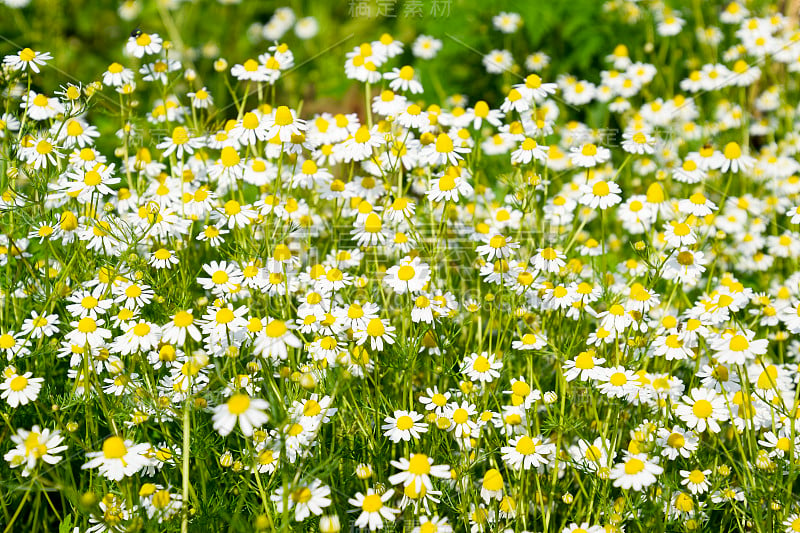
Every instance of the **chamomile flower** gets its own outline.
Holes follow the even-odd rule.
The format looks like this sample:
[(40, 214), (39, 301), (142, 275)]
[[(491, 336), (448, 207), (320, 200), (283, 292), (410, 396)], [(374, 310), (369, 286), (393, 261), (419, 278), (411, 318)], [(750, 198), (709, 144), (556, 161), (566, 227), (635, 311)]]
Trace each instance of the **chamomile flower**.
[(37, 52), (30, 48), (26, 47), (21, 50), (16, 54), (8, 55), (4, 57), (3, 64), (16, 71), (25, 71), (29, 69), (36, 74), (40, 72), (39, 67), (45, 65), (47, 61), (52, 59), (51, 53), (45, 52)]
[(526, 137), (522, 142), (517, 150), (511, 153), (511, 162), (519, 164), (527, 164), (534, 160), (541, 162), (546, 162), (549, 149), (550, 147), (539, 145), (534, 138)]
[(119, 481), (126, 477), (131, 477), (151, 462), (145, 455), (151, 446), (147, 443), (141, 444), (136, 444), (132, 441), (118, 436), (110, 436), (103, 443), (101, 451), (87, 453), (88, 462), (82, 465), (81, 469), (92, 469), (97, 468), (100, 475), (105, 478), (112, 481)]
[(133, 309), (143, 307), (151, 303), (154, 293), (153, 289), (144, 283), (132, 281), (125, 281), (117, 284), (113, 287), (112, 291), (115, 297), (114, 302), (121, 304), (125, 307)]
[(0, 356), (4, 355), (9, 361), (18, 357), (24, 357), (30, 353), (31, 344), (26, 334), (19, 332), (15, 332), (12, 330), (7, 330), (0, 334)]
[(447, 405), (443, 416), (451, 423), (446, 426), (447, 430), (454, 433), (456, 438), (466, 438), (471, 437), (476, 430), (478, 426), (472, 418), (477, 414), (476, 406), (466, 401), (462, 401), (461, 405), (455, 402)]
[(720, 169), (721, 172), (729, 172), (736, 173), (751, 169), (755, 163), (755, 159), (742, 153), (742, 150), (738, 143), (734, 142), (730, 142), (724, 147), (723, 154), (724, 159), (723, 160)]
[(719, 423), (728, 420), (729, 414), (724, 397), (713, 390), (702, 388), (693, 388), (689, 395), (684, 395), (681, 402), (676, 406), (675, 413), (688, 427), (701, 433), (707, 430), (718, 434), (721, 430)]
[(102, 327), (106, 322), (101, 319), (97, 319), (91, 315), (81, 317), (80, 320), (71, 322), (70, 326), (75, 329), (65, 335), (65, 340), (77, 346), (88, 346), (92, 348), (98, 348), (104, 346), (107, 340), (113, 336), (108, 329)]
[(255, 354), (271, 358), (274, 360), (286, 360), (288, 355), (288, 347), (299, 348), (303, 343), (292, 332), (294, 326), (281, 319), (275, 318), (276, 319), (265, 318), (263, 322), (259, 321), (261, 328), (257, 331), (254, 352)]
[(600, 179), (591, 184), (584, 185), (581, 189), (582, 194), (580, 198), (580, 203), (589, 207), (604, 210), (621, 202), (621, 188), (614, 182)]
[(693, 286), (697, 285), (701, 275), (706, 270), (704, 266), (705, 260), (705, 256), (703, 252), (686, 249), (682, 249), (676, 253), (670, 256), (665, 263), (662, 275), (664, 279), (673, 280), (677, 280), (681, 283), (687, 286)]
[(670, 460), (674, 460), (679, 457), (688, 458), (696, 451), (699, 445), (699, 441), (693, 433), (685, 430), (677, 426), (673, 426), (672, 429), (662, 428), (658, 431), (657, 443), (662, 449), (660, 454)]
[(420, 492), (423, 487), (429, 491), (433, 491), (433, 485), (430, 477), (445, 478), (450, 478), (450, 469), (448, 465), (434, 465), (433, 458), (421, 453), (412, 453), (408, 459), (404, 457), (397, 461), (391, 461), (390, 464), (401, 471), (389, 477), (389, 482), (395, 485), (401, 484), (405, 487), (413, 486), (416, 492)]
[(515, 350), (527, 351), (528, 350), (539, 350), (547, 345), (547, 339), (542, 333), (524, 333), (519, 339), (512, 342), (512, 348)]
[(230, 232), (228, 229), (218, 227), (217, 225), (209, 224), (200, 231), (197, 237), (197, 240), (202, 241), (208, 241), (210, 245), (216, 247), (220, 245), (224, 240), (222, 236)]
[(665, 357), (666, 360), (683, 360), (689, 358), (693, 358), (694, 354), (691, 348), (691, 344), (687, 343), (685, 338), (677, 332), (668, 332), (668, 334), (656, 337), (652, 345), (653, 355), (658, 356)]
[(512, 238), (503, 236), (502, 234), (493, 234), (485, 244), (478, 246), (476, 250), (481, 256), (485, 256), (486, 260), (491, 261), (498, 259), (506, 259), (512, 256), (519, 247), (519, 243), (515, 242)]
[(509, 467), (517, 470), (521, 469), (528, 470), (532, 468), (538, 468), (548, 463), (550, 455), (555, 453), (555, 445), (551, 443), (544, 443), (540, 436), (532, 437), (526, 434), (524, 434), (509, 440), (509, 446), (501, 446), (502, 459)]
[(245, 81), (266, 82), (270, 81), (270, 75), (266, 67), (253, 58), (250, 58), (240, 64), (236, 64), (231, 69), (231, 75), (241, 81)]
[(688, 199), (683, 199), (679, 201), (678, 208), (681, 213), (688, 215), (692, 215), (696, 217), (704, 217), (712, 213), (717, 209), (717, 205), (700, 192), (692, 194)]
[(142, 32), (137, 35), (131, 35), (126, 44), (126, 50), (129, 55), (137, 58), (141, 58), (145, 55), (153, 55), (157, 54), (161, 51), (163, 41), (159, 35), (154, 33), (152, 34)]
[(610, 151), (606, 148), (590, 143), (585, 143), (579, 147), (572, 147), (570, 156), (572, 164), (579, 167), (589, 168), (594, 167), (609, 160), (611, 156)]
[(428, 60), (433, 58), (442, 49), (442, 41), (439, 40), (427, 35), (419, 35), (413, 43), (412, 46), (412, 52), (415, 57)]
[[(62, 103), (56, 98), (49, 97), (44, 94), (38, 94), (33, 90), (22, 96), (20, 107), (27, 114), (29, 118), (38, 121), (42, 121), (56, 118), (60, 114), (64, 114), (66, 110)], [(23, 140), (22, 148), (26, 147)]]
[(411, 533), (452, 533), (453, 529), (446, 517), (433, 516), (432, 518), (424, 515), (419, 517), (419, 525), (414, 528)]
[(35, 425), (29, 430), (18, 428), (15, 434), (10, 435), (11, 442), (17, 445), (4, 455), (4, 459), (8, 462), (11, 468), (23, 467), (22, 476), (27, 477), (34, 472), (40, 461), (49, 465), (56, 465), (64, 458), (58, 454), (68, 449), (66, 445), (61, 445), (64, 439), (61, 435), (59, 430), (41, 429), (39, 425)]
[(284, 486), (279, 486), (276, 491), (270, 498), (275, 504), (278, 513), (284, 513), (284, 500), (288, 504), (287, 508), (294, 511), (294, 518), (296, 522), (301, 522), (311, 515), (320, 516), (323, 512), (324, 508), (330, 506), (332, 501), (329, 497), (331, 493), (330, 487), (324, 484), (318, 479), (313, 479), (310, 483), (306, 482), (300, 482), (289, 487), (288, 496), (285, 494)]
[(539, 248), (536, 253), (531, 259), (533, 268), (542, 272), (549, 273), (558, 273), (562, 267), (566, 264), (565, 255), (561, 252), (551, 247), (547, 247), (545, 248)]
[(678, 248), (685, 246), (691, 246), (697, 242), (697, 236), (688, 223), (682, 222), (671, 221), (665, 225), (664, 232), (664, 238), (667, 244), (672, 247)]
[(45, 337), (51, 337), (59, 331), (58, 325), (60, 324), (60, 320), (56, 314), (40, 314), (36, 311), (32, 311), (29, 318), (25, 319), (20, 329), (20, 333), (33, 339), (37, 339)]
[(267, 129), (266, 138), (272, 138), (276, 137), (283, 143), (291, 141), (293, 136), (302, 134), (307, 129), (307, 125), (305, 121), (297, 117), (295, 111), (287, 106), (278, 106), (273, 113), (266, 116), (264, 124)]
[(394, 492), (391, 488), (382, 494), (377, 493), (374, 488), (368, 488), (366, 495), (358, 491), (354, 498), (348, 499), (349, 503), (361, 511), (358, 517), (354, 523), (355, 527), (363, 528), (368, 527), (370, 531), (375, 531), (384, 527), (384, 521), (393, 522), (396, 516), (400, 511), (385, 505), (392, 497)]
[(196, 327), (193, 312), (190, 308), (189, 310), (182, 310), (178, 311), (172, 316), (170, 321), (162, 327), (162, 342), (183, 346), (187, 340), (187, 335), (195, 341), (200, 341), (201, 337), (200, 330)]
[(489, 383), (500, 377), (500, 371), (503, 365), (501, 361), (496, 360), (495, 355), (484, 352), (480, 354), (474, 353), (470, 356), (466, 357), (462, 365), (461, 370), (471, 381), (478, 381), (482, 383)]
[(103, 74), (103, 84), (115, 87), (121, 87), (126, 84), (133, 82), (135, 73), (131, 70), (126, 68), (119, 63), (113, 62)]
[(225, 402), (215, 407), (212, 419), (214, 430), (224, 437), (231, 433), (237, 422), (244, 436), (251, 436), (255, 428), (259, 427), (270, 419), (264, 411), (269, 408), (269, 404), (264, 400), (256, 398), (251, 398), (247, 393), (235, 393)]
[(502, 12), (492, 18), (492, 22), (495, 29), (508, 34), (516, 32), (522, 24), (522, 18), (518, 13), (508, 12)]
[(213, 97), (205, 86), (195, 91), (186, 93), (189, 98), (192, 106), (196, 109), (206, 109), (214, 105)]
[(435, 141), (423, 147), (419, 156), (431, 165), (458, 165), (458, 162), (463, 159), (463, 154), (470, 152), (470, 149), (454, 143), (454, 139), (446, 133), (440, 133), (435, 139)]
[(211, 261), (212, 262), (203, 266), (203, 271), (211, 277), (207, 278), (203, 277), (196, 280), (205, 290), (209, 290), (216, 295), (222, 296), (238, 288), (243, 281), (243, 276), (236, 264), (232, 263)]
[(177, 265), (179, 261), (175, 254), (169, 250), (162, 247), (151, 253), (148, 262), (150, 265), (157, 269), (170, 269), (175, 265)]
[(566, 361), (563, 367), (565, 371), (564, 376), (567, 381), (573, 381), (576, 379), (583, 381), (596, 378), (602, 370), (601, 365), (605, 362), (604, 358), (598, 356), (594, 350), (588, 350), (580, 353), (572, 359)]
[(736, 364), (740, 365), (745, 364), (746, 361), (766, 353), (769, 341), (765, 339), (754, 339), (755, 335), (754, 331), (745, 328), (743, 331), (732, 331), (723, 333), (720, 337), (710, 343), (712, 349), (716, 352), (715, 357), (718, 362), (725, 364)]
[(9, 372), (4, 372), (5, 380), (0, 385), (0, 397), (8, 403), (10, 407), (16, 408), (20, 405), (24, 405), (36, 400), (41, 390), (45, 378), (34, 378), (32, 372), (27, 372), (23, 374), (18, 374), (14, 371)]
[(431, 183), (431, 189), (426, 192), (427, 196), (431, 201), (438, 202), (447, 201), (458, 202), (461, 197), (470, 197), (474, 190), (463, 175), (463, 171), (458, 167), (450, 166), (441, 177), (434, 179)]
[(162, 156), (167, 157), (174, 153), (180, 159), (187, 155), (193, 154), (195, 150), (203, 146), (203, 139), (192, 136), (185, 126), (176, 126), (172, 131), (171, 135), (167, 137), (160, 143), (156, 146), (159, 150), (163, 150)]
[(390, 325), (388, 320), (375, 317), (367, 323), (366, 328), (355, 330), (354, 337), (358, 345), (363, 345), (369, 340), (371, 348), (378, 351), (382, 351), (385, 343), (390, 345), (395, 343), (395, 327)]
[(679, 473), (682, 478), (681, 485), (686, 486), (693, 495), (704, 494), (709, 490), (710, 486), (709, 478), (712, 472), (710, 469), (703, 470), (695, 469), (690, 471), (686, 470), (680, 470)]
[(557, 84), (553, 83), (544, 83), (541, 77), (536, 74), (530, 74), (525, 79), (524, 83), (514, 85), (513, 88), (517, 90), (522, 98), (530, 102), (542, 103), (550, 96), (556, 93), (557, 89)]
[(645, 454), (632, 454), (625, 451), (625, 456), (622, 462), (616, 464), (611, 470), (610, 476), (613, 481), (613, 485), (622, 489), (639, 491), (650, 486), (657, 481), (657, 477), (663, 473), (664, 469), (656, 463)]
[(655, 143), (655, 139), (643, 131), (631, 131), (623, 134), (623, 140), (622, 147), (627, 152), (635, 154), (653, 154), (655, 151), (654, 145)]
[(161, 328), (157, 325), (142, 319), (129, 322), (124, 334), (117, 338), (112, 345), (112, 350), (123, 355), (126, 355), (138, 352), (146, 352), (155, 348), (161, 337)]
[(394, 91), (407, 91), (412, 93), (419, 93), (423, 92), (423, 88), (420, 82), (415, 79), (415, 72), (413, 67), (407, 65), (400, 68), (393, 68), (391, 72), (388, 72), (383, 75), (384, 79), (390, 80), (389, 87)]
[(508, 50), (504, 50), (494, 49), (484, 56), (482, 62), (487, 72), (491, 74), (500, 74), (510, 69), (513, 64), (513, 57)]

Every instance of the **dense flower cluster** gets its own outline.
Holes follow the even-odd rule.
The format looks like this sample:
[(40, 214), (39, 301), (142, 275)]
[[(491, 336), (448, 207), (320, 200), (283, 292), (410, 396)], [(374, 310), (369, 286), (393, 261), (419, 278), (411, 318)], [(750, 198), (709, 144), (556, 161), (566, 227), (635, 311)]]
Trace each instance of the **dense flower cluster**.
[[(800, 34), (796, 20), (778, 13), (756, 14), (734, 1), (719, 13), (719, 24), (687, 36), (685, 13), (616, 0), (605, 5), (637, 25), (651, 25), (664, 44), (691, 42), (710, 52), (681, 78), (617, 45), (594, 83), (563, 73), (546, 78), (550, 58), (541, 52), (522, 59), (529, 74), (517, 78), (513, 53), (495, 49), (482, 58), (487, 75), (511, 76), (502, 99), (470, 102), (461, 94), (439, 101), (426, 92), (415, 64), (436, 57), (443, 41), (422, 34), (410, 46), (385, 33), (340, 55), (345, 77), (367, 94), (365, 111), (305, 113), (292, 97), (275, 99), (275, 88), (297, 63), (293, 49), (281, 39), (292, 26), (301, 39), (317, 33), (317, 21), (280, 9), (262, 32), (272, 42), (257, 56), (218, 64), (236, 103), (223, 109), (162, 36), (138, 31), (125, 43), (124, 54), (87, 86), (68, 83), (54, 96), (32, 89), (54, 57), (29, 47), (3, 58), (6, 89), (0, 125), (2, 151), (0, 352), (5, 360), (0, 388), (7, 433), (3, 458), (24, 487), (72, 487), (62, 498), (79, 531), (124, 531), (138, 523), (158, 531), (202, 521), (207, 499), (240, 496), (260, 529), (337, 531), (350, 525), (376, 531), (395, 523), (414, 533), (468, 531), (624, 531), (629, 524), (719, 529), (800, 530), (796, 482), (800, 464), (799, 342), (800, 322), (800, 173), (796, 74), (800, 67)], [(513, 34), (526, 22), (516, 13), (499, 13), (492, 21), (495, 31)], [(114, 126), (101, 118), (106, 108), (116, 109)]]

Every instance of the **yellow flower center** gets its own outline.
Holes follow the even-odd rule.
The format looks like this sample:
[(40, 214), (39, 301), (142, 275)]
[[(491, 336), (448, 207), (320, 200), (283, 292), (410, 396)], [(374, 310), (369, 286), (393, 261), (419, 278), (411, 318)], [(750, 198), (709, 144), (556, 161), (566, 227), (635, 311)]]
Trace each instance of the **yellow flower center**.
[(379, 232), (382, 228), (382, 223), (381, 219), (378, 215), (374, 213), (370, 213), (366, 219), (364, 228), (366, 232), (371, 233), (375, 233)]
[(504, 483), (501, 473), (496, 469), (489, 469), (484, 476), (482, 486), (487, 490), (495, 492), (503, 489)]
[(186, 311), (179, 311), (175, 316), (173, 320), (174, 325), (178, 327), (183, 328), (187, 327), (193, 323), (193, 315)]
[(380, 496), (376, 494), (372, 494), (364, 497), (362, 505), (362, 511), (369, 513), (374, 513), (379, 511), (383, 507), (383, 503)]
[(452, 139), (448, 135), (444, 133), (440, 133), (436, 139), (435, 148), (438, 153), (449, 153), (453, 151), (454, 147)]
[(724, 149), (724, 156), (728, 159), (738, 159), (742, 154), (740, 146), (735, 142), (729, 142)]
[(427, 475), (430, 471), (430, 464), (427, 455), (423, 454), (412, 454), (409, 463), (408, 472), (415, 475)]
[(693, 414), (698, 418), (704, 419), (709, 418), (713, 411), (713, 405), (709, 401), (704, 399), (700, 399), (693, 404), (692, 410)]
[(319, 403), (313, 399), (309, 399), (305, 404), (303, 408), (303, 412), (304, 416), (311, 417), (318, 416), (321, 412), (321, 407)]
[(688, 478), (691, 483), (696, 484), (701, 483), (705, 481), (705, 475), (702, 471), (694, 469), (689, 475)]
[(385, 334), (385, 328), (382, 322), (379, 318), (372, 318), (368, 324), (367, 329), (367, 334), (373, 337), (379, 337)]
[(267, 326), (266, 333), (269, 337), (276, 338), (282, 337), (286, 333), (288, 329), (283, 321), (279, 320), (272, 320)]
[(236, 149), (230, 146), (224, 146), (221, 152), (220, 159), (224, 167), (232, 167), (240, 163), (241, 159)]
[(608, 185), (605, 181), (600, 180), (596, 182), (593, 186), (592, 191), (593, 195), (602, 197), (606, 196), (610, 193), (610, 189)]
[(224, 308), (217, 311), (215, 318), (217, 323), (222, 324), (226, 324), (231, 322), (235, 317), (234, 313), (228, 308)]
[(106, 459), (122, 459), (127, 453), (127, 448), (123, 439), (117, 436), (112, 436), (104, 441), (102, 450), (103, 454)]
[(489, 243), (490, 247), (497, 249), (505, 247), (507, 242), (504, 236), (500, 235), (495, 235), (490, 239)]
[(685, 439), (683, 435), (679, 433), (673, 433), (667, 438), (667, 443), (670, 447), (677, 448), (683, 448), (685, 444)]
[(241, 211), (241, 206), (239, 202), (235, 200), (228, 200), (224, 205), (224, 210), (226, 215), (231, 216), (239, 214)]
[(410, 66), (404, 66), (400, 69), (399, 73), (399, 77), (404, 80), (409, 81), (413, 79), (414, 73), (414, 69)]
[(621, 372), (617, 372), (612, 374), (609, 380), (612, 385), (617, 386), (622, 386), (626, 384), (628, 380), (626, 375)]
[(312, 493), (310, 489), (306, 487), (303, 487), (299, 489), (292, 492), (291, 496), (294, 501), (300, 503), (305, 503), (309, 501), (312, 497)]
[(475, 360), (473, 364), (473, 369), (478, 372), (483, 373), (489, 370), (491, 365), (488, 359), (484, 356), (480, 354)]
[(730, 339), (729, 345), (729, 349), (732, 351), (740, 352), (748, 349), (750, 344), (746, 337), (740, 334), (737, 334)]
[(293, 123), (293, 118), (290, 109), (286, 106), (279, 106), (276, 111), (275, 116), (275, 124), (279, 126), (285, 126), (289, 125)]
[(90, 317), (84, 317), (79, 321), (78, 326), (78, 330), (82, 333), (90, 333), (94, 332), (97, 328), (97, 324), (96, 324), (95, 320)]
[(516, 451), (523, 455), (530, 455), (534, 453), (536, 449), (536, 445), (532, 439), (526, 435), (520, 438), (517, 443), (515, 447)]
[(402, 265), (398, 270), (397, 274), (398, 278), (402, 281), (407, 281), (412, 279), (415, 275), (415, 271), (413, 267), (406, 265)]
[(639, 473), (643, 471), (645, 467), (644, 462), (636, 458), (630, 458), (625, 464), (624, 470), (627, 475), (634, 475)]
[(25, 47), (19, 54), (20, 61), (28, 62), (32, 61), (36, 58), (36, 53), (30, 48)]
[(28, 383), (28, 379), (23, 376), (15, 376), (10, 382), (10, 390), (16, 392), (23, 391), (27, 387)]
[(678, 263), (683, 266), (689, 266), (694, 264), (694, 257), (691, 251), (683, 251), (678, 254), (677, 259)]
[(227, 402), (227, 406), (230, 413), (234, 415), (240, 415), (245, 412), (249, 408), (251, 399), (250, 401), (249, 395), (238, 393), (232, 396)]

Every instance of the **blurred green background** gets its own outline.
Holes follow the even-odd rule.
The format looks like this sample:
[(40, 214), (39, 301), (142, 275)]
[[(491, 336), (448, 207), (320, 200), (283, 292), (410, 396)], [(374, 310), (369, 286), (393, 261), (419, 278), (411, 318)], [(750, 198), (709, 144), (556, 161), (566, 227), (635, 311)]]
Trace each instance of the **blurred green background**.
[[(291, 29), (279, 39), (294, 51), (296, 67), (277, 83), (277, 102), (295, 106), (303, 102), (303, 116), (320, 111), (358, 111), (363, 108), (362, 85), (346, 78), (343, 72), (345, 54), (360, 43), (375, 40), (385, 31), (407, 44), (403, 56), (392, 60), (392, 65), (413, 64), (426, 90), (422, 98), (429, 103), (441, 103), (448, 94), (465, 94), (472, 103), (479, 98), (498, 106), (510, 84), (519, 82), (526, 73), (525, 58), (538, 50), (551, 56), (551, 65), (541, 73), (545, 81), (555, 81), (558, 74), (569, 73), (598, 84), (601, 70), (611, 68), (605, 58), (618, 43), (627, 45), (633, 60), (665, 65), (653, 83), (665, 98), (672, 95), (672, 84), (687, 75), (690, 61), (695, 69), (699, 58), (669, 51), (698, 49), (694, 31), (696, 24), (722, 26), (718, 17), (729, 1), (674, 0), (666, 2), (624, 2), (620, 0), (499, 0), (490, 2), (471, 0), (343, 0), (334, 2), (302, 0), (221, 2), (217, 0), (140, 0), (124, 2), (105, 0), (32, 0), (22, 9), (11, 9), (0, 0), (0, 54), (14, 53), (26, 46), (53, 53), (54, 58), (41, 74), (34, 77), (33, 89), (51, 94), (67, 81), (88, 83), (99, 79), (110, 63), (117, 61), (136, 69), (142, 61), (123, 56), (124, 44), (134, 29), (158, 34), (171, 41), (184, 59), (184, 64), (196, 70), (198, 77), (191, 87), (181, 86), (174, 88), (181, 93), (206, 84), (220, 109), (231, 103), (224, 77), (213, 71), (214, 60), (223, 56), (228, 62), (227, 76), (232, 66), (266, 51), (272, 42), (264, 39), (261, 29), (280, 7), (290, 7), (297, 18), (314, 16), (320, 27), (315, 37), (303, 41)], [(656, 37), (652, 12), (674, 8), (687, 22), (679, 36), (666, 38)], [(481, 59), (493, 49), (508, 49), (516, 62), (512, 73), (487, 74)], [(442, 50), (432, 61), (415, 59), (410, 51), (412, 41), (423, 33), (442, 40)], [(520, 13), (524, 24), (515, 34), (505, 34), (492, 27), (492, 17), (504, 11)], [(757, 13), (763, 7), (782, 8), (768, 0), (751, 0), (745, 3)], [(621, 19), (635, 5), (640, 18), (634, 25)], [(573, 118), (591, 121), (593, 106), (589, 106)], [(148, 106), (148, 96), (139, 94), (143, 106)], [(121, 17), (124, 11), (136, 11), (135, 16)], [(708, 56), (703, 61), (717, 61), (721, 58)], [(158, 91), (150, 91), (149, 98), (158, 97)]]
[[(409, 47), (400, 61), (416, 64), (427, 90), (439, 96), (456, 92), (488, 99), (499, 96), (503, 83), (513, 82), (513, 74), (475, 76), (484, 71), (481, 55), (502, 47), (511, 51), (523, 74), (525, 56), (540, 49), (557, 59), (558, 72), (568, 71), (597, 79), (602, 57), (609, 53), (622, 34), (623, 24), (604, 12), (600, 0), (541, 1), (391, 0), (350, 0), (331, 2), (291, 0), (279, 2), (243, 0), (240, 4), (224, 5), (215, 0), (187, 2), (146, 0), (136, 2), (141, 11), (131, 20), (124, 20), (118, 12), (121, 2), (102, 0), (32, 0), (26, 8), (16, 10), (0, 4), (0, 54), (13, 53), (25, 46), (53, 53), (52, 65), (60, 74), (48, 69), (34, 79), (35, 86), (50, 93), (65, 82), (78, 80), (87, 83), (98, 78), (113, 60), (131, 67), (132, 59), (123, 57), (123, 46), (131, 31), (137, 28), (161, 35), (183, 49), (203, 81), (221, 77), (212, 75), (214, 58), (225, 57), (231, 66), (266, 50), (270, 43), (255, 34), (253, 23), (265, 24), (279, 7), (291, 7), (297, 17), (314, 16), (321, 26), (316, 37), (304, 42), (290, 30), (281, 40), (290, 44), (298, 65), (294, 81), (279, 82), (279, 88), (304, 98), (343, 99), (352, 83), (343, 76), (344, 54), (362, 42), (376, 39), (385, 31), (409, 45), (420, 33), (433, 36), (443, 41), (443, 49), (433, 61), (413, 61)], [(503, 10), (521, 14), (525, 24), (512, 36), (493, 29), (491, 18)], [(220, 104), (227, 96), (213, 82), (208, 84)]]

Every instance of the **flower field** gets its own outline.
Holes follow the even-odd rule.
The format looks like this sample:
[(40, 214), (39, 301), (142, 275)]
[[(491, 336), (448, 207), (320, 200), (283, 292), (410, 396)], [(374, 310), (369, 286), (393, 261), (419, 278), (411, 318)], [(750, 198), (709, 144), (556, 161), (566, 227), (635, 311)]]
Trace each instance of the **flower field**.
[(800, 532), (800, 7), (800, 2), (615, 0), (563, 2), (354, 1), (339, 6), (301, 2), (273, 5), (235, 0), (82, 2), (74, 12), (53, 0), (4, 0), (0, 2), (0, 505), (1, 532), (258, 532), (342, 531), (586, 533), (692, 531)]

